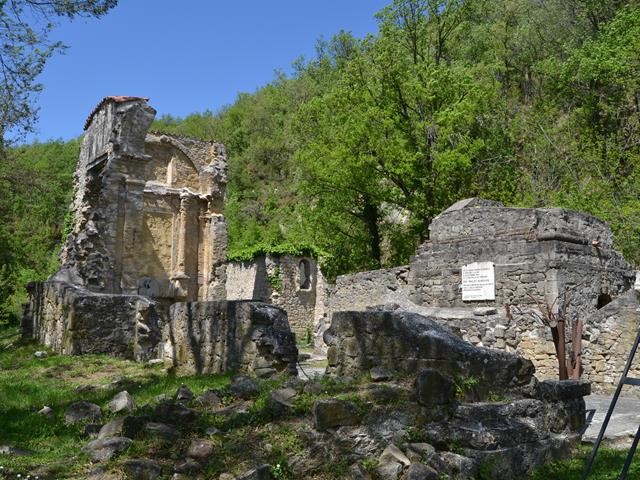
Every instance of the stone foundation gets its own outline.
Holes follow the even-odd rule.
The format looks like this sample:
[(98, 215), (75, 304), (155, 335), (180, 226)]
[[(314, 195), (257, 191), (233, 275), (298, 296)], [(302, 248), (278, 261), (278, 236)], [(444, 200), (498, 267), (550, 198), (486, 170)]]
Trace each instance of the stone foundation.
[(76, 355), (81, 354), (109, 354), (123, 358), (145, 361), (158, 357), (157, 347), (161, 338), (161, 329), (164, 313), (162, 308), (147, 298), (136, 295), (119, 295), (95, 293), (64, 282), (53, 281), (31, 283), (27, 286), (30, 302), (26, 305), (22, 321), (23, 335), (35, 338), (41, 343), (62, 354)]
[[(340, 377), (372, 373), (371, 368), (387, 370), (389, 377), (402, 376), (406, 380), (415, 378), (414, 400), (419, 404), (420, 411), (414, 424), (414, 434), (435, 447), (442, 457), (454, 460), (460, 465), (466, 465), (463, 478), (482, 478), (502, 480), (524, 477), (548, 461), (569, 456), (573, 448), (578, 447), (585, 422), (585, 403), (583, 397), (591, 392), (588, 382), (570, 380), (561, 382), (536, 380), (531, 362), (512, 354), (471, 346), (430, 318), (407, 312), (340, 312), (333, 315), (331, 326), (325, 334), (329, 349), (329, 365), (326, 372)], [(447, 470), (446, 461), (436, 469)]]
[(398, 372), (408, 374), (427, 368), (432, 368), (452, 376), (475, 377), (483, 380), (484, 384), (494, 389), (495, 394), (505, 390), (529, 385), (533, 378), (534, 367), (530, 361), (512, 354), (490, 349), (475, 347), (456, 336), (433, 319), (409, 312), (368, 311), (364, 312), (338, 312), (333, 315), (331, 326), (325, 333), (325, 342), (329, 345), (327, 373), (340, 376), (353, 375), (366, 372), (375, 367), (382, 367)]
[(63, 282), (49, 281), (29, 284), (30, 303), (26, 306), (22, 322), (23, 334), (36, 339), (61, 354), (106, 354), (139, 361), (162, 359), (181, 372), (194, 374), (215, 373), (240, 370), (263, 377), (282, 372), (296, 374), (297, 349), (294, 336), (289, 327), (285, 310), (258, 302), (231, 302), (223, 301), (176, 303), (168, 307), (142, 296), (128, 295), (98, 294)]

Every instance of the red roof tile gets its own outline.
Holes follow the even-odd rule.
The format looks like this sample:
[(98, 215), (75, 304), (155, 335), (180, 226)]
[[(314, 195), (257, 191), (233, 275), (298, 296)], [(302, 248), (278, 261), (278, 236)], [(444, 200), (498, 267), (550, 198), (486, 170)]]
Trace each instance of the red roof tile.
[(150, 99), (148, 97), (126, 96), (107, 96), (102, 99), (89, 115), (84, 124), (84, 131), (88, 128), (94, 115), (107, 103), (111, 102), (116, 103), (123, 103), (131, 101), (137, 101), (141, 100), (146, 102)]

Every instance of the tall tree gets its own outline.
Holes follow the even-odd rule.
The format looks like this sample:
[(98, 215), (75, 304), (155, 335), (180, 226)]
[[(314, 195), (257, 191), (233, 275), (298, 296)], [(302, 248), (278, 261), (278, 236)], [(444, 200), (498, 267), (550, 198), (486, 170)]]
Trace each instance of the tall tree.
[(0, 147), (4, 146), (10, 135), (19, 137), (26, 132), (32, 131), (37, 116), (36, 95), (42, 88), (37, 79), (49, 58), (55, 53), (64, 49), (65, 45), (49, 38), (54, 26), (53, 21), (58, 18), (99, 17), (103, 15), (117, 4), (117, 0), (1, 0), (0, 5), (0, 143)]

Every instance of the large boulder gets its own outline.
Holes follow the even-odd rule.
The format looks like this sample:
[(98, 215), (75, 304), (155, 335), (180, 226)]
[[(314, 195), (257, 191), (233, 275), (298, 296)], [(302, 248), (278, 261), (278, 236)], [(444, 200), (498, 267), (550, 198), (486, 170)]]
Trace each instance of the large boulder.
[(397, 311), (334, 312), (331, 325), (324, 335), (325, 342), (329, 345), (328, 355), (332, 360), (327, 368), (327, 373), (339, 376), (350, 376), (364, 373), (375, 367), (381, 366), (408, 374), (426, 368), (432, 368), (453, 377), (475, 378), (494, 392), (528, 385), (532, 382), (534, 369), (530, 361), (513, 354), (491, 349), (476, 347), (464, 341), (431, 318), (410, 312)]

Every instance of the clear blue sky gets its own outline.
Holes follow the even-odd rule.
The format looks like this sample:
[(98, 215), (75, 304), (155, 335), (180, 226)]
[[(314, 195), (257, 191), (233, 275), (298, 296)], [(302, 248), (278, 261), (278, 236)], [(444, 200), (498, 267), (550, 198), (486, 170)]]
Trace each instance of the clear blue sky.
[(343, 28), (359, 38), (378, 30), (374, 15), (392, 0), (120, 0), (119, 5), (106, 16), (97, 20), (78, 19), (72, 22), (62, 21), (51, 37), (62, 41), (70, 47), (66, 52), (51, 59), (40, 79), (45, 88), (39, 97), (40, 114), (36, 134), (27, 140), (69, 139), (81, 134), (85, 118), (99, 100), (106, 95), (129, 95), (150, 97), (150, 104), (158, 110), (158, 116), (165, 114), (180, 116), (207, 110), (217, 111), (220, 107), (233, 102), (239, 92), (252, 92), (273, 79), (275, 70), (290, 72), (292, 62), (301, 56), (313, 58), (317, 40), (322, 37), (327, 39)]

